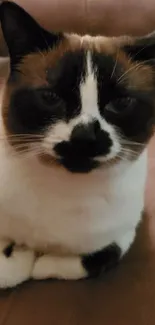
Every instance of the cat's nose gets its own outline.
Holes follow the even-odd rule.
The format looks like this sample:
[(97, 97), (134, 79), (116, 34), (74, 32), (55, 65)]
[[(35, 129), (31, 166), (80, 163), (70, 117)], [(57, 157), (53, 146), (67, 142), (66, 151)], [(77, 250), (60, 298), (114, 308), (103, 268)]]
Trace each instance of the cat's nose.
[(96, 140), (98, 134), (100, 130), (101, 130), (100, 125), (98, 121), (93, 121), (93, 122), (86, 124), (80, 124), (74, 127), (74, 128), (71, 135), (71, 142), (74, 143), (94, 143)]
[(112, 146), (112, 141), (107, 131), (103, 130), (98, 121), (94, 121), (86, 124), (80, 124), (76, 125), (72, 131), (69, 141), (63, 141), (55, 145), (54, 149), (56, 153), (60, 158), (60, 161), (64, 167), (73, 172), (87, 172), (93, 169), (98, 167), (100, 163), (96, 159), (97, 156), (101, 156), (106, 155), (110, 152), (111, 144)]

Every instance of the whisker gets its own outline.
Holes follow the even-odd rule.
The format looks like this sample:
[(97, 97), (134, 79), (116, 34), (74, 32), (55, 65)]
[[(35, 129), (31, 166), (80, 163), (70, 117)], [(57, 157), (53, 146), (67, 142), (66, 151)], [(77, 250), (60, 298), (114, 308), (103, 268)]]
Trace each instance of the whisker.
[(51, 49), (51, 48), (48, 42), (47, 41), (47, 40), (44, 35), (43, 32), (41, 36), (43, 37), (45, 44), (47, 47), (47, 51)]
[(118, 49), (115, 62), (114, 65), (110, 78), (110, 81), (112, 79), (115, 73), (116, 68), (117, 66), (119, 53), (119, 49)]
[(136, 158), (137, 157), (137, 153), (135, 152), (125, 151), (127, 152), (122, 152), (123, 156), (126, 156), (126, 158), (132, 157), (130, 158)]
[(22, 138), (24, 139), (10, 139), (10, 142), (13, 144), (17, 144), (15, 143), (20, 144), (20, 143), (22, 144), (25, 143), (23, 144), (30, 143), (34, 143), (35, 142), (39, 143), (42, 141), (40, 139), (36, 140), (37, 139), (26, 139)]
[(24, 76), (26, 76), (26, 74), (17, 67), (13, 69), (15, 70), (13, 71), (15, 71), (20, 74)]
[(46, 144), (52, 144), (50, 145), (55, 144), (56, 144), (64, 140), (62, 139), (55, 140), (51, 139), (50, 140), (46, 140)]
[(126, 140), (121, 140), (121, 144), (131, 145), (134, 146), (138, 146), (145, 147), (145, 144), (143, 143), (136, 142), (132, 141), (134, 142)]
[[(43, 135), (29, 134), (14, 134), (12, 135), (7, 135), (7, 138), (20, 137), (45, 137)], [(1, 138), (1, 134), (0, 136)], [(5, 137), (6, 139), (6, 136)]]
[(45, 62), (45, 54), (42, 52), (44, 51), (42, 51), (38, 48), (37, 47), (37, 51), (43, 59)]
[(8, 141), (13, 144), (14, 143), (18, 143), (23, 142), (21, 143), (26, 142), (40, 142), (45, 138), (33, 137), (35, 138), (29, 137), (10, 137), (8, 138), (4, 137), (0, 137), (0, 141), (6, 143)]
[(33, 156), (39, 154), (43, 153), (42, 152), (42, 150), (36, 146), (37, 147), (31, 148), (27, 148), (20, 151), (18, 151), (19, 149), (21, 148), (16, 147), (18, 148), (15, 148), (17, 151), (16, 151), (12, 152), (12, 155), (11, 156), (15, 158), (22, 158), (29, 154), (31, 154)]
[(136, 154), (138, 153), (134, 150), (130, 149), (126, 149), (122, 148), (121, 152), (126, 153), (132, 153)]
[[(144, 47), (139, 49), (135, 54), (133, 57), (133, 59), (135, 59), (137, 55), (147, 48), (151, 46), (152, 46), (152, 44), (148, 44), (148, 42)], [(144, 60), (144, 62), (145, 62), (145, 61)]]
[(127, 162), (128, 161), (128, 157), (120, 153), (115, 157), (118, 158), (122, 161)]
[(24, 143), (22, 146), (22, 144), (18, 144), (20, 145), (17, 145), (13, 147), (15, 151), (16, 150), (20, 152), (22, 152), (26, 150), (27, 151), (31, 151), (37, 149), (35, 148), (39, 148), (40, 147), (36, 145), (38, 144), (34, 144), (33, 147), (25, 147)]
[(120, 150), (127, 151), (132, 151), (136, 152), (137, 148), (137, 144), (134, 150), (134, 148), (126, 147), (122, 147), (122, 149)]
[(127, 74), (133, 70), (136, 70), (140, 68), (141, 66), (142, 68), (142, 63), (139, 63), (135, 64), (135, 65), (131, 67), (120, 76), (117, 80), (117, 85), (118, 85), (126, 78), (124, 78)]

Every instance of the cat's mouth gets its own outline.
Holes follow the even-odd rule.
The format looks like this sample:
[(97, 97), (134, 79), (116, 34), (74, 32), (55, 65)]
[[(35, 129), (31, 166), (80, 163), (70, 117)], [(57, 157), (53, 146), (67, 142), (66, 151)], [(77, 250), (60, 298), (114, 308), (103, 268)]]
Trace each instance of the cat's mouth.
[(82, 141), (80, 140), (75, 142), (75, 143), (71, 141), (69, 142), (65, 141), (61, 142), (56, 145), (55, 145), (54, 149), (55, 155), (56, 153), (58, 163), (68, 170), (68, 171), (76, 173), (87, 173), (99, 167), (100, 167), (101, 163), (98, 158), (102, 156), (106, 156), (108, 152), (108, 151), (104, 150), (104, 145), (102, 149), (99, 145), (98, 147), (95, 141)]
[(45, 152), (49, 152), (42, 155), (42, 161), (52, 167), (63, 168), (73, 173), (88, 173), (95, 169), (106, 166), (108, 161), (108, 166), (112, 164), (117, 162), (118, 158), (116, 154), (114, 155), (109, 155), (109, 149), (106, 151), (103, 145), (103, 149), (93, 145), (93, 143), (89, 145), (82, 142), (76, 143), (76, 146), (71, 143), (73, 142), (65, 142), (65, 141), (55, 145), (52, 151), (48, 150), (44, 148)]
[(96, 169), (101, 168), (109, 167), (115, 165), (120, 162), (121, 159), (120, 156), (116, 156), (110, 159), (100, 161), (94, 158), (74, 156), (55, 157), (50, 154), (44, 153), (38, 155), (39, 160), (44, 164), (49, 166), (50, 167), (59, 168), (63, 168), (73, 173), (88, 173)]
[(100, 166), (100, 163), (97, 161), (93, 159), (87, 158), (82, 157), (82, 158), (77, 157), (73, 156), (74, 157), (64, 157), (60, 159), (59, 160), (59, 161), (65, 168), (71, 172), (78, 173), (87, 173)]
[(99, 167), (101, 163), (100, 162), (93, 159), (81, 157), (69, 156), (56, 158), (51, 155), (44, 153), (43, 153), (38, 156), (40, 161), (44, 164), (45, 164), (52, 167), (60, 167), (64, 168), (69, 171), (73, 173), (86, 173), (90, 172), (95, 169)]

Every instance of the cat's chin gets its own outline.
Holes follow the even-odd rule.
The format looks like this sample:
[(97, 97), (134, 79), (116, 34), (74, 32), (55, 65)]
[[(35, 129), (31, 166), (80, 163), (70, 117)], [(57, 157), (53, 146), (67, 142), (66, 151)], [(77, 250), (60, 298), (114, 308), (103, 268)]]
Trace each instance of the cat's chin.
[(62, 158), (60, 161), (61, 165), (63, 166), (69, 171), (73, 173), (88, 173), (97, 168), (99, 168), (100, 164), (99, 162), (93, 159), (82, 159), (76, 158), (78, 159), (67, 157), (66, 158)]
[(39, 161), (43, 164), (49, 167), (63, 169), (72, 173), (88, 173), (94, 170), (112, 167), (120, 162), (120, 158), (116, 156), (111, 159), (109, 159), (102, 161), (97, 160), (88, 158), (70, 157), (56, 158), (51, 155), (46, 153), (43, 153), (38, 156)]
[(85, 159), (73, 158), (69, 157), (57, 159), (51, 155), (47, 154), (40, 154), (38, 157), (39, 161), (43, 164), (49, 166), (47, 167), (61, 168), (65, 169), (70, 172), (75, 173), (88, 173), (95, 169), (99, 168), (101, 163), (93, 159)]

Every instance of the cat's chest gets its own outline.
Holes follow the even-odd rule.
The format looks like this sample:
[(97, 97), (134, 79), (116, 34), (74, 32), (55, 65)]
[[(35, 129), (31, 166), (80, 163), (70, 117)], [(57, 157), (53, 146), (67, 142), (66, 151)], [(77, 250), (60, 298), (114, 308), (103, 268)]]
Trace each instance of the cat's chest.
[(107, 210), (108, 208), (108, 200), (113, 201), (115, 200), (114, 195), (114, 191), (108, 181), (107, 181), (102, 177), (102, 173), (97, 173), (93, 175), (77, 175), (75, 176), (57, 169), (53, 170), (41, 170), (40, 176), (35, 173), (27, 171), (22, 172), (15, 170), (11, 173), (10, 171), (4, 179), (3, 186), (3, 191), (0, 196), (0, 202), (5, 211), (12, 211), (12, 214), (17, 216), (21, 219), (26, 218), (30, 220), (34, 220), (40, 224), (47, 222), (50, 224), (54, 222), (55, 226), (58, 222), (61, 226), (64, 222), (72, 224), (72, 222), (77, 225), (86, 222), (92, 222), (94, 218), (101, 214), (102, 209)]
[[(103, 234), (113, 227), (115, 229), (124, 217), (125, 210), (120, 212), (120, 202), (113, 202), (109, 204), (104, 195), (104, 191), (101, 185), (95, 183), (87, 185), (83, 183), (83, 189), (78, 186), (78, 182), (73, 186), (70, 184), (56, 182), (54, 186), (48, 186), (45, 191), (43, 185), (33, 186), (20, 186), (9, 193), (8, 198), (3, 205), (3, 209), (5, 218), (2, 222), (4, 227), (6, 223), (6, 234), (11, 230), (11, 237), (20, 243), (24, 242), (26, 244), (36, 248), (58, 246), (71, 250), (81, 252), (88, 252), (103, 245)], [(12, 228), (8, 228), (9, 223)], [(109, 196), (107, 200), (111, 198)]]
[[(139, 216), (139, 212), (142, 205), (143, 191), (142, 187), (143, 181), (138, 186), (141, 191), (137, 192), (137, 186), (132, 189), (130, 185), (126, 186), (128, 181), (131, 183), (131, 175), (122, 181), (117, 180), (113, 181), (111, 177), (105, 177), (104, 173), (101, 171), (87, 175), (73, 175), (60, 170), (53, 170), (49, 168), (41, 168), (38, 172), (33, 165), (26, 169), (8, 164), (7, 173), (1, 172), (0, 199), (0, 216), (1, 226), (0, 233), (6, 234), (19, 242), (23, 242), (32, 246), (37, 247), (56, 246), (69, 247), (78, 252), (93, 250), (101, 246), (109, 240), (113, 240), (114, 233), (118, 236), (120, 230), (123, 226), (127, 228), (129, 224), (133, 222), (136, 214)], [(132, 201), (135, 200), (135, 193), (139, 193), (136, 197), (137, 202), (132, 208)]]

